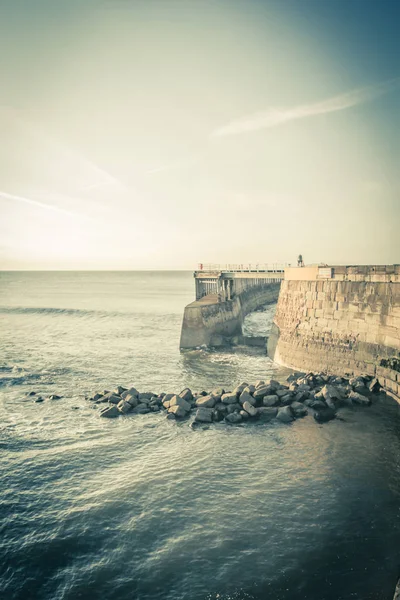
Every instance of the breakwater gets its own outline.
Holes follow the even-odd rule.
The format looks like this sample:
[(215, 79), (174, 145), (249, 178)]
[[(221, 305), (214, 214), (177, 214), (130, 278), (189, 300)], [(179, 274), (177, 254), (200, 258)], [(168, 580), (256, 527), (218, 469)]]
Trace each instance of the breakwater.
[(369, 406), (374, 395), (379, 392), (381, 386), (377, 380), (367, 376), (353, 378), (349, 380), (321, 373), (298, 374), (289, 375), (287, 383), (283, 384), (275, 380), (264, 381), (260, 380), (252, 384), (243, 381), (230, 392), (220, 387), (212, 390), (193, 393), (188, 387), (178, 394), (168, 393), (139, 392), (135, 387), (126, 388), (119, 386), (112, 391), (97, 392), (89, 400), (100, 407), (99, 416), (105, 418), (114, 418), (127, 414), (138, 415), (165, 411), (167, 419), (180, 420), (192, 417), (191, 426), (223, 421), (229, 424), (237, 424), (254, 419), (269, 421), (275, 419), (284, 423), (288, 423), (311, 414), (317, 422), (322, 423), (334, 419), (341, 406)]
[(400, 349), (400, 265), (391, 266), (323, 267), (290, 268), (285, 270), (285, 278), (281, 286), (274, 323), (268, 341), (268, 354), (276, 363), (303, 370), (323, 370), (345, 376), (363, 374), (377, 376), (384, 388), (398, 397), (400, 393), (400, 371), (398, 364)]

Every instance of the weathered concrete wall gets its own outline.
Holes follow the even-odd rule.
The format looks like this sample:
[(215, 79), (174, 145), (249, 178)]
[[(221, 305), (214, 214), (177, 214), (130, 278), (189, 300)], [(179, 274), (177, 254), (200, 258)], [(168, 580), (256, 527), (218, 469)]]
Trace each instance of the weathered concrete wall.
[(332, 267), (332, 279), (312, 280), (308, 272), (305, 280), (299, 279), (302, 269), (297, 269), (294, 277), (288, 273), (281, 287), (273, 328), (268, 341), (268, 355), (277, 362), (300, 370), (325, 371), (341, 374), (369, 374), (384, 377), (387, 387), (396, 394), (400, 393), (400, 373), (386, 367), (384, 376), (380, 366), (382, 359), (400, 356), (400, 268), (396, 266), (384, 267)]
[(193, 348), (201, 346), (217, 345), (217, 336), (230, 337), (241, 334), (243, 320), (247, 314), (266, 304), (278, 301), (280, 283), (269, 283), (264, 286), (249, 288), (237, 295), (230, 301), (218, 302), (216, 296), (207, 296), (190, 304), (185, 308), (182, 326), (180, 348)]

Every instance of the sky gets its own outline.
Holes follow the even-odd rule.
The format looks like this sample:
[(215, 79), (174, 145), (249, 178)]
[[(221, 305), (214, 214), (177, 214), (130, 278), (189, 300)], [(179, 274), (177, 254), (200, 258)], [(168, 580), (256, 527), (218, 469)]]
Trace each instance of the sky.
[(400, 38), (400, 3), (396, 0), (95, 0), (0, 0), (0, 261), (0, 269), (192, 269), (201, 263), (294, 263), (301, 252), (306, 263), (351, 264), (400, 264)]

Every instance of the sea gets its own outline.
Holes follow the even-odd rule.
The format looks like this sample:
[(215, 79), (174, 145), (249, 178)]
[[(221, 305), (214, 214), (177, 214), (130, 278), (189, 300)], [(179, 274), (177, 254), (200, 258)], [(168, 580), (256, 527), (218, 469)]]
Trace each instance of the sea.
[[(238, 382), (274, 378), (284, 382), (291, 372), (270, 362), (263, 348), (243, 347), (214, 351), (203, 349), (179, 352), (179, 340), (184, 306), (195, 299), (192, 272), (1, 272), (0, 282), (0, 599), (10, 600), (392, 600), (400, 565), (400, 406), (382, 393), (369, 408), (341, 408), (338, 419), (319, 426), (310, 415), (291, 424), (253, 422), (233, 427), (222, 423), (193, 431), (186, 422), (170, 422), (161, 412), (102, 420), (88, 395), (120, 385), (137, 387), (140, 391), (177, 392), (188, 386), (195, 392), (222, 386), (230, 391)], [(245, 318), (245, 335), (267, 335), (276, 308), (272, 305)], [(54, 393), (63, 399), (46, 399)], [(41, 403), (35, 401), (39, 395), (47, 400)]]

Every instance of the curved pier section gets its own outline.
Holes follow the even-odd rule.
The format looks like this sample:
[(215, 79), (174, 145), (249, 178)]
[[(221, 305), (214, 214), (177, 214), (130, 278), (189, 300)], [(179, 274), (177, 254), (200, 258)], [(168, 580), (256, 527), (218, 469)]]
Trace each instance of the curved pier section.
[(334, 266), (294, 268), (286, 268), (280, 292), (274, 323), (268, 342), (268, 355), (278, 363), (305, 371), (323, 371), (346, 375), (368, 374), (379, 378), (381, 385), (395, 396), (400, 397), (400, 265), (382, 266)]
[(204, 269), (194, 272), (196, 291), (196, 300), (185, 308), (182, 326), (180, 345), (182, 349), (196, 348), (202, 346), (221, 346), (225, 344), (228, 338), (241, 334), (243, 321), (246, 315), (269, 303), (276, 302), (279, 294), (280, 284), (284, 274), (283, 269), (275, 269), (219, 270), (214, 268)]

